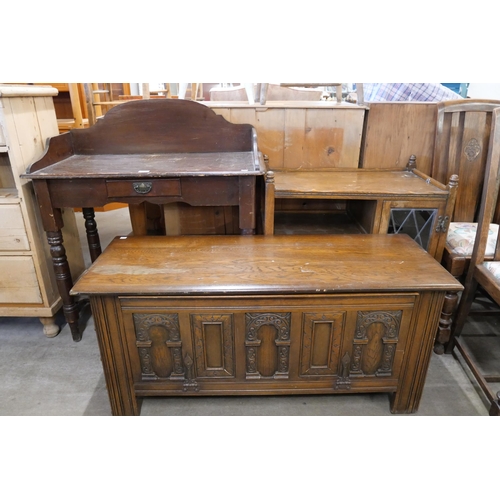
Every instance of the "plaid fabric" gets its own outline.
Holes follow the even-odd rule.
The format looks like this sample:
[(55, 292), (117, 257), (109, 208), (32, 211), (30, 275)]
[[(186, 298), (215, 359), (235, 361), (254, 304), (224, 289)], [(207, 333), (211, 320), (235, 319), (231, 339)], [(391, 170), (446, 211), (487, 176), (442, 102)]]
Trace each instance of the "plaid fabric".
[(460, 95), (438, 83), (363, 83), (364, 100), (368, 102), (385, 101), (428, 101), (432, 102), (450, 100), (463, 99)]

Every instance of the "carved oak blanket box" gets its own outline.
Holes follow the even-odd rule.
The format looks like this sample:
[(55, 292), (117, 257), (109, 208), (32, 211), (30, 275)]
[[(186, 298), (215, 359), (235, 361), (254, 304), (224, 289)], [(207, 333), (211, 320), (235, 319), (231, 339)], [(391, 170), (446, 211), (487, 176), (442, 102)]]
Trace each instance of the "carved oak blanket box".
[[(218, 236), (142, 237), (117, 237), (73, 287), (71, 294), (89, 294), (113, 415), (139, 415), (141, 399), (147, 396), (332, 394), (342, 392), (386, 392), (390, 395), (392, 413), (412, 413), (418, 409), (428, 366), (445, 301), (452, 303), (463, 286), (407, 235)], [(441, 327), (446, 329), (446, 317)]]

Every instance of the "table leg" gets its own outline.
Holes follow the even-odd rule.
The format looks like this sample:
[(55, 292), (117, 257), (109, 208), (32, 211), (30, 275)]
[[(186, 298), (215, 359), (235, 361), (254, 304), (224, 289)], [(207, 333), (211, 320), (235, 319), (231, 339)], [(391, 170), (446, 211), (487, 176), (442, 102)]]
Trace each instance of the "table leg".
[(458, 294), (455, 292), (449, 292), (445, 295), (443, 307), (439, 321), (438, 331), (434, 348), (434, 352), (437, 354), (443, 354), (445, 351), (445, 346), (450, 340), (452, 320), (452, 317), (458, 302)]
[(101, 247), (97, 226), (95, 219), (95, 213), (93, 208), (82, 208), (83, 216), (85, 220), (85, 225), (90, 255), (93, 263), (102, 252)]
[(263, 231), (265, 235), (274, 235), (275, 202), (275, 190), (274, 171), (267, 171), (266, 175), (265, 184), (264, 214), (264, 231)]
[(143, 236), (147, 235), (147, 217), (145, 201), (137, 204), (129, 204), (129, 211), (132, 229), (134, 236)]
[(251, 235), (255, 234), (256, 222), (256, 203), (255, 199), (256, 183), (256, 178), (253, 176), (242, 176), (239, 180), (239, 221), (240, 233), (243, 235)]
[(112, 296), (91, 296), (90, 300), (92, 313), (101, 357), (112, 414), (116, 416), (136, 416), (140, 415), (142, 399), (137, 397), (135, 393), (131, 362), (125, 340), (125, 333), (123, 329), (119, 299)]
[(497, 399), (493, 401), (490, 407), (489, 414), (491, 416), (500, 416), (500, 390), (496, 395)]
[(50, 248), (50, 253), (52, 258), (53, 266), (55, 272), (57, 287), (62, 299), (64, 315), (70, 328), (73, 340), (77, 342), (81, 340), (82, 335), (79, 326), (79, 308), (77, 303), (69, 293), (73, 285), (70, 269), (63, 243), (63, 239), (61, 230), (55, 231), (47, 231), (47, 238)]

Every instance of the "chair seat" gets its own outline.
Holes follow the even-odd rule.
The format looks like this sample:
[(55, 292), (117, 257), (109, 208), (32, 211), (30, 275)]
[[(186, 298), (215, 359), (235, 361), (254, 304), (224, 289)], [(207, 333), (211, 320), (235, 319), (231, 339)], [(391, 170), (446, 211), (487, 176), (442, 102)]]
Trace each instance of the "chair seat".
[(484, 268), (485, 268), (493, 275), (495, 279), (500, 281), (500, 261), (489, 261), (483, 263)]
[[(446, 245), (451, 252), (464, 256), (470, 257), (472, 254), (478, 224), (473, 222), (450, 222), (448, 231)], [(498, 235), (499, 228), (498, 224), (491, 223), (489, 230), (485, 255), (485, 258), (491, 258), (493, 257)]]

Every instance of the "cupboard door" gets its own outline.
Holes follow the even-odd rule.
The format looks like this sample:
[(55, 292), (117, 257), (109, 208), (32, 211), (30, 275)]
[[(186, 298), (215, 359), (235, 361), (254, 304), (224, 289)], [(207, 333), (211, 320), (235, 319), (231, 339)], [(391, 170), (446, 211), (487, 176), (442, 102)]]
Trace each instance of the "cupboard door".
[(291, 312), (245, 312), (245, 343), (246, 365), (246, 380), (263, 378), (276, 379), (288, 379), (290, 368)]
[(179, 318), (177, 313), (132, 313), (133, 324), (132, 340), (132, 357), (139, 361), (140, 373), (136, 379), (145, 380), (156, 380), (161, 379), (180, 380), (184, 379), (185, 368), (183, 362), (182, 344), (180, 332)]
[(184, 385), (196, 379), (235, 378), (233, 314), (212, 312), (208, 313), (186, 312), (176, 312), (170, 309), (161, 307), (149, 310), (127, 311), (124, 315), (125, 328), (133, 369), (135, 381), (182, 381)]
[(353, 386), (373, 386), (396, 383), (398, 379), (411, 326), (411, 321), (415, 297), (397, 304), (381, 304), (377, 307), (364, 307), (350, 312), (348, 320), (349, 327), (345, 332), (342, 343), (340, 364), (338, 370), (339, 376), (335, 384), (336, 389), (349, 389)]
[(445, 208), (445, 202), (433, 200), (429, 201), (384, 201), (380, 226), (380, 233), (395, 234), (407, 234), (413, 239), (425, 250), (432, 255), (440, 254), (440, 248), (444, 243), (445, 237), (447, 230), (447, 222), (444, 218)]

